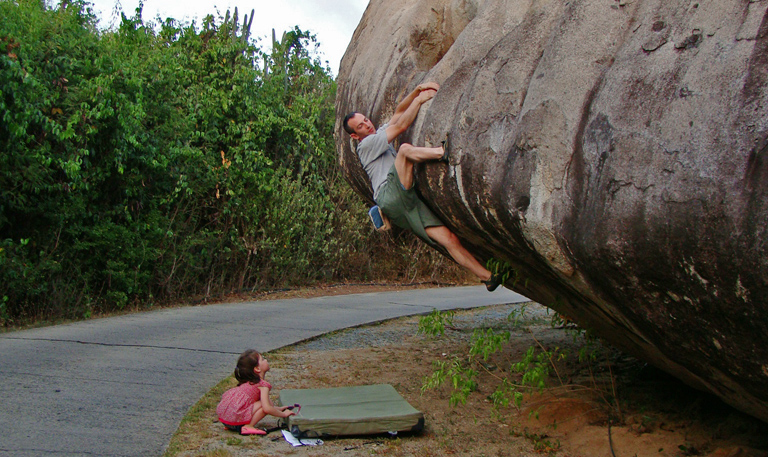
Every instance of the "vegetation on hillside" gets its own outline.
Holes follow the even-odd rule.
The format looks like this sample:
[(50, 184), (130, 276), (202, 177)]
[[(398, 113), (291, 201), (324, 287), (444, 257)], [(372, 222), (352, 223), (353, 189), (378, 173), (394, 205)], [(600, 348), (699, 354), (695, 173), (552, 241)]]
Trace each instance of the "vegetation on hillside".
[[(415, 257), (408, 254), (415, 247), (410, 239), (400, 240), (398, 249), (380, 249), (391, 240), (375, 236), (367, 223), (364, 203), (342, 179), (336, 161), (333, 141), (335, 80), (315, 55), (316, 38), (297, 28), (287, 31), (267, 55), (250, 36), (248, 18), (207, 16), (201, 24), (181, 24), (171, 18), (159, 24), (144, 23), (139, 9), (112, 30), (100, 31), (86, 1), (70, 0), (52, 8), (37, 0), (0, 1), (0, 172), (0, 324), (7, 325), (36, 319), (56, 317), (80, 318), (103, 312), (237, 291), (290, 287), (320, 281), (367, 280), (396, 275), (412, 280), (430, 269), (413, 271), (413, 257), (430, 267), (439, 260), (419, 246)], [(369, 261), (372, 249), (389, 253), (376, 262)]]

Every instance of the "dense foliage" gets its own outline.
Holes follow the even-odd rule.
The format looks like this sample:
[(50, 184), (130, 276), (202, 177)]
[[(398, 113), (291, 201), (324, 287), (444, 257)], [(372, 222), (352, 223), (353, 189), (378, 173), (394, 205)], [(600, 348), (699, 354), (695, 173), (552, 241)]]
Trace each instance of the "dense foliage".
[(91, 313), (235, 291), (302, 285), (320, 280), (363, 279), (373, 274), (367, 251), (371, 234), (362, 202), (340, 178), (333, 147), (335, 81), (313, 52), (314, 38), (296, 27), (275, 41), (268, 56), (249, 35), (249, 24), (236, 17), (206, 18), (201, 25), (179, 23), (170, 19), (161, 24), (144, 24), (139, 10), (113, 30), (98, 31), (87, 2), (72, 0), (52, 9), (38, 0), (0, 1), (0, 193), (0, 324), (43, 317), (88, 317)]

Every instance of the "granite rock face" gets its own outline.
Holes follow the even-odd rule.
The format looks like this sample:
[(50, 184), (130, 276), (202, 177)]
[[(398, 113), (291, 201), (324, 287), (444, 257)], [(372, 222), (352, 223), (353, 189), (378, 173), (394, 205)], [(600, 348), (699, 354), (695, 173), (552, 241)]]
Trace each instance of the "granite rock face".
[[(768, 422), (768, 257), (765, 249), (768, 208), (768, 0), (372, 0), (340, 64), (336, 107), (340, 118), (352, 109), (367, 114), (376, 125), (389, 119), (398, 101), (419, 83), (436, 80), (442, 86), (401, 140), (435, 146), (449, 131), (454, 145), (450, 164), (430, 163), (417, 167), (418, 187), (424, 199), (479, 259), (503, 259), (514, 266), (517, 280), (507, 286), (574, 319), (623, 349), (761, 419)], [(339, 160), (353, 186), (370, 199), (370, 184), (337, 120)]]

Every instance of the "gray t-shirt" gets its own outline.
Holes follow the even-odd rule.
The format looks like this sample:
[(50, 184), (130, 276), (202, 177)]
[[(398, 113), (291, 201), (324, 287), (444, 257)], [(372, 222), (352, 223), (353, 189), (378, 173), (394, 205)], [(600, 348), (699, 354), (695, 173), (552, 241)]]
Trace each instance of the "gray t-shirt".
[(387, 142), (386, 128), (388, 124), (380, 126), (375, 134), (367, 136), (358, 144), (356, 152), (363, 166), (371, 181), (374, 194), (374, 200), (376, 200), (380, 186), (386, 181), (387, 175), (392, 166), (395, 162), (396, 152), (393, 145)]

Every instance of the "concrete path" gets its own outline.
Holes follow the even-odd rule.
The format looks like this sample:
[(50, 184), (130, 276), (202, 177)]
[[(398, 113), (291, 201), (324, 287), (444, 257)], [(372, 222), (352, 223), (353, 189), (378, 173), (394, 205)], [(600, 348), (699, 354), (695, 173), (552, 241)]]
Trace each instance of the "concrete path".
[(489, 293), (481, 286), (413, 290), (301, 299), (274, 300), (178, 308), (23, 331), (0, 335), (0, 456), (161, 456), (185, 412), (213, 386), (232, 372), (237, 356), (244, 350), (252, 347), (265, 352), (335, 330), (396, 317), (429, 312), (433, 309), (466, 308), (527, 301), (525, 297), (504, 289)]

